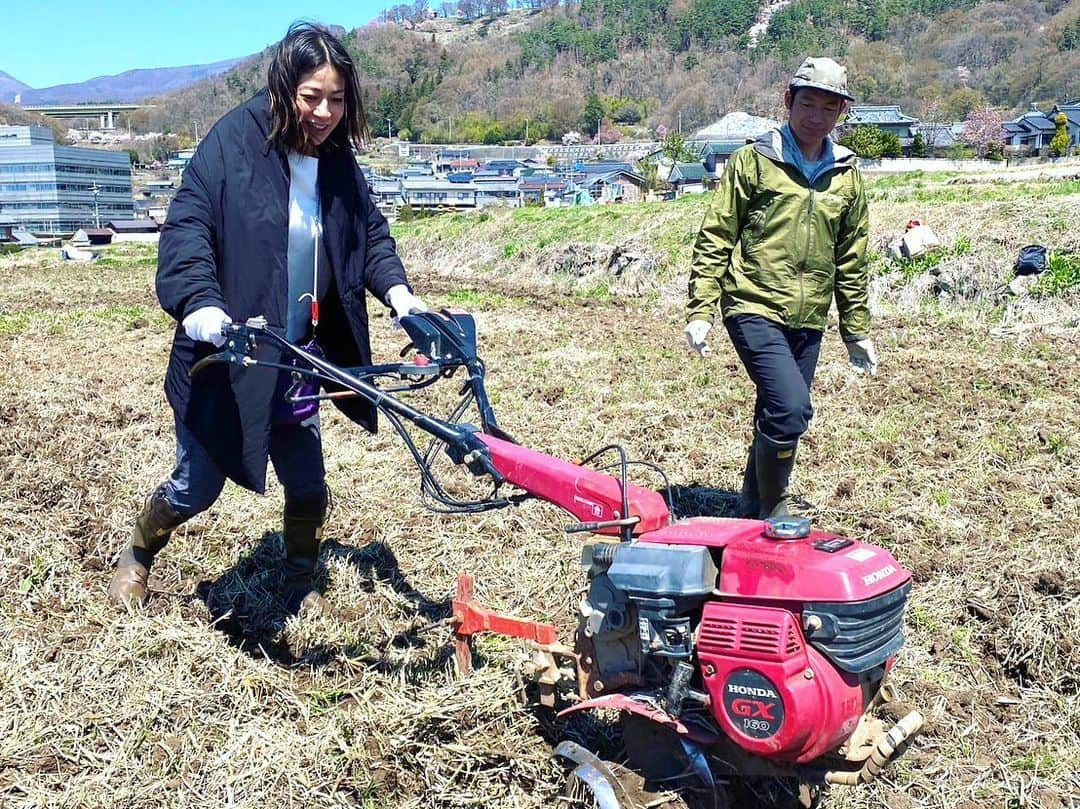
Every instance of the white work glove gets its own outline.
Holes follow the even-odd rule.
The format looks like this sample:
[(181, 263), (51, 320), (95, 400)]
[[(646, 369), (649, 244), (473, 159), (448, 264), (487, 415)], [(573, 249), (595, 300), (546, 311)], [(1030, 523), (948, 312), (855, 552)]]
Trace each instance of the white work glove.
[(416, 312), (427, 312), (428, 308), (421, 299), (411, 293), (406, 285), (400, 283), (390, 288), (386, 295), (386, 302), (393, 309), (396, 323), (396, 318)]
[(227, 340), (222, 333), (222, 327), (232, 322), (229, 316), (221, 309), (215, 306), (206, 306), (195, 310), (183, 319), (182, 325), (188, 337), (195, 341), (210, 342), (216, 347), (222, 347)]
[(859, 374), (868, 372), (871, 376), (876, 375), (877, 358), (873, 342), (868, 338), (857, 340), (845, 343), (849, 356), (850, 363)]
[(711, 350), (706, 341), (707, 336), (712, 327), (711, 323), (705, 320), (692, 320), (687, 325), (684, 330), (689, 347), (696, 351), (700, 356), (704, 357), (710, 354)]

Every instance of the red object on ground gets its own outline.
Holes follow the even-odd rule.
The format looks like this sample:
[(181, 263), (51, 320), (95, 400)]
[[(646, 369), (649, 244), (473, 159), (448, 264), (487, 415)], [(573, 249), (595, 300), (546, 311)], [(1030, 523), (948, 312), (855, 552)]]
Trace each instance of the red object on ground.
[(502, 616), (476, 602), (473, 597), (473, 578), (467, 574), (459, 574), (456, 595), (453, 601), (453, 614), (455, 653), (459, 671), (463, 675), (472, 672), (470, 638), (478, 632), (489, 631), (500, 635), (521, 638), (541, 644), (553, 644), (556, 640), (556, 628), (552, 625), (539, 622)]

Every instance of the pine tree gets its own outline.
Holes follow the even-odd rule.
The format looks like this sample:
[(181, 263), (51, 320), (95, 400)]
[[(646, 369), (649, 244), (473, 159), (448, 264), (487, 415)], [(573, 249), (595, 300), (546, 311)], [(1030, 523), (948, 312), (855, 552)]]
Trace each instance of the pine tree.
[(921, 131), (916, 133), (913, 138), (911, 150), (911, 156), (917, 158), (925, 158), (927, 153), (925, 139)]

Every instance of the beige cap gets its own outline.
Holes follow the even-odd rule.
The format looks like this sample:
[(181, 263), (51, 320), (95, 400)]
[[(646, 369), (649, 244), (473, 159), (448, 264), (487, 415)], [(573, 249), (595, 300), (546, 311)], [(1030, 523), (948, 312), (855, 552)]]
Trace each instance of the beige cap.
[(807, 57), (797, 70), (789, 83), (789, 89), (793, 90), (804, 87), (814, 88), (838, 95), (850, 101), (854, 101), (854, 97), (849, 94), (847, 87), (847, 69), (829, 57)]

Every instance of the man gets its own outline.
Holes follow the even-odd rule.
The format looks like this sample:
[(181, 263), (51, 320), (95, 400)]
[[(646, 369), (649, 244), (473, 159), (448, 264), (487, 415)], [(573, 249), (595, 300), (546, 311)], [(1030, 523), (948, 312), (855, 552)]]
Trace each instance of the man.
[(851, 151), (833, 142), (829, 136), (852, 97), (848, 92), (846, 69), (830, 58), (807, 58), (795, 73), (784, 96), (789, 121), (736, 151), (725, 169), (695, 243), (689, 283), (686, 335), (689, 345), (704, 357), (709, 351), (707, 339), (717, 305), (735, 349), (757, 389), (754, 416), (754, 435), (745, 469), (739, 509), (744, 517), (788, 517), (788, 486), (798, 443), (812, 416), (810, 392), (831, 299), (836, 298), (840, 331), (852, 363), (859, 372), (876, 373), (876, 354), (869, 336), (868, 279), (865, 257), (868, 235), (868, 215), (861, 176)]

